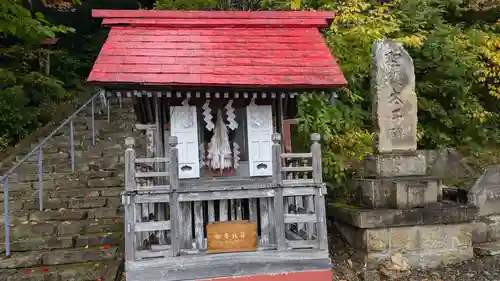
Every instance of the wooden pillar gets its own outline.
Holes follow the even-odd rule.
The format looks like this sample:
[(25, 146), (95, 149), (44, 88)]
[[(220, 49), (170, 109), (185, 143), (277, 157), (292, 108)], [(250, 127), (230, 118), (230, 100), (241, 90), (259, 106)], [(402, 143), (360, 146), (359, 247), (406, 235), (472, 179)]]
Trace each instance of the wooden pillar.
[(272, 157), (273, 179), (273, 184), (276, 185), (281, 185), (282, 183), (281, 161), (281, 135), (275, 132), (272, 136), (273, 145), (272, 146)]
[(281, 134), (283, 134), (283, 122), (284, 118), (283, 113), (283, 104), (284, 94), (278, 94), (277, 99), (277, 109), (276, 113), (277, 119), (277, 132)]
[(321, 138), (320, 134), (316, 133), (312, 133), (311, 136), (312, 146), (311, 144), (312, 161), (313, 175), (312, 175), (314, 180), (317, 184), (321, 184), (323, 182), (322, 173), (322, 163), (321, 146), (319, 142)]
[(135, 224), (135, 209), (134, 198), (129, 194), (136, 189), (135, 176), (134, 178), (135, 170), (135, 161), (134, 138), (128, 137), (125, 141), (126, 149), (124, 157), (125, 161), (125, 191), (122, 195), (122, 204), (124, 205), (125, 233), (125, 261), (132, 261), (135, 259), (136, 243), (135, 230), (134, 232)]
[(281, 165), (281, 144), (280, 142), (281, 138), (280, 134), (275, 133), (272, 136), (273, 145), (272, 146), (273, 179), (273, 183), (275, 192), (274, 199), (274, 227), (275, 231), (277, 248), (279, 251), (286, 250), (285, 235), (284, 207), (283, 198), (282, 178)]
[(317, 234), (319, 245), (319, 250), (328, 250), (327, 230), (326, 223), (326, 210), (325, 201), (324, 186), (322, 176), (322, 164), (321, 147), (319, 143), (320, 139), (320, 135), (314, 132), (311, 136), (312, 143), (311, 148), (312, 158), (313, 176), (316, 186), (315, 202), (315, 206), (317, 221)]
[(133, 191), (136, 189), (135, 172), (135, 162), (136, 154), (134, 148), (133, 148), (135, 143), (134, 139), (131, 137), (127, 137), (125, 140), (126, 149), (124, 157), (125, 165), (125, 187), (126, 191)]
[(179, 195), (178, 191), (179, 187), (178, 162), (178, 149), (177, 147), (178, 141), (176, 136), (171, 136), (169, 139), (170, 152), (169, 159), (170, 163), (169, 164), (170, 172), (169, 177), (170, 187), (172, 191), (170, 198), (170, 212), (171, 232), (172, 254), (174, 256), (180, 256), (180, 227), (179, 214), (180, 212)]

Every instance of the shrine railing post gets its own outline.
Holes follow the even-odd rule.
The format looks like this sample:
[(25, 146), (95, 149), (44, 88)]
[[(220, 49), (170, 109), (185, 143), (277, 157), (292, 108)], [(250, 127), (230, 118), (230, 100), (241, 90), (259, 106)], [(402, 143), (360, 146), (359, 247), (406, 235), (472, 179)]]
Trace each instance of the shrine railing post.
[(136, 189), (135, 172), (135, 162), (136, 154), (134, 148), (134, 139), (131, 137), (126, 137), (125, 142), (126, 148), (124, 157), (125, 165), (125, 190), (122, 194), (122, 203), (124, 207), (125, 214), (124, 215), (125, 220), (124, 224), (125, 228), (124, 230), (125, 234), (125, 257), (126, 261), (133, 261), (135, 258), (135, 253), (136, 249), (135, 245), (136, 241), (135, 234), (135, 227), (134, 208), (133, 197), (129, 194)]
[(171, 232), (172, 254), (174, 257), (180, 255), (180, 234), (179, 209), (180, 211), (179, 195), (178, 191), (179, 187), (178, 154), (178, 147), (177, 149), (178, 140), (176, 136), (171, 136), (169, 139), (169, 144), (170, 148), (169, 153), (169, 171), (170, 169), (169, 178), (170, 186), (171, 190), (170, 203), (170, 214)]
[(282, 182), (281, 159), (281, 135), (275, 132), (272, 136), (273, 145), (272, 146), (272, 154), (273, 176), (273, 183), (275, 191), (274, 200), (274, 226), (276, 237), (277, 248), (279, 251), (286, 250), (285, 231), (285, 227), (283, 193)]
[(311, 140), (312, 142), (311, 147), (313, 175), (313, 179), (316, 185), (317, 185), (315, 199), (317, 222), (318, 239), (319, 245), (319, 249), (324, 250), (328, 250), (327, 230), (326, 225), (326, 213), (324, 185), (323, 181), (322, 172), (322, 163), (321, 146), (319, 142), (321, 138), (320, 134), (314, 132), (311, 136)]

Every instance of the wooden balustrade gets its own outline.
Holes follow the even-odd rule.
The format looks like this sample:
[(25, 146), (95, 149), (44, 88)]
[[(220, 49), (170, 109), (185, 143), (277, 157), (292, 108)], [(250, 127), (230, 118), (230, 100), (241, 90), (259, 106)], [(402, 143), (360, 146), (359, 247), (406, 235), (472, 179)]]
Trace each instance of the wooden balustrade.
[[(158, 158), (137, 158), (133, 146), (135, 141), (131, 138), (126, 138), (125, 165), (126, 186), (122, 198), (125, 209), (125, 228), (126, 260), (130, 262), (154, 258), (169, 258), (185, 254), (205, 254), (207, 249), (207, 224), (221, 221), (246, 220), (257, 223), (258, 249), (263, 250), (274, 249), (280, 251), (307, 248), (327, 250), (324, 194), (326, 190), (321, 178), (321, 153), (318, 134), (312, 134), (311, 153), (282, 153), (279, 133), (272, 136), (273, 175), (267, 184), (245, 183), (242, 178), (239, 185), (208, 184), (200, 179), (196, 186), (188, 186), (178, 178), (178, 158), (177, 137), (169, 137), (168, 157)], [(289, 159), (307, 160), (307, 165), (298, 167), (285, 165)], [(300, 177), (289, 178), (289, 173), (302, 173)], [(143, 179), (146, 184), (139, 184)]]

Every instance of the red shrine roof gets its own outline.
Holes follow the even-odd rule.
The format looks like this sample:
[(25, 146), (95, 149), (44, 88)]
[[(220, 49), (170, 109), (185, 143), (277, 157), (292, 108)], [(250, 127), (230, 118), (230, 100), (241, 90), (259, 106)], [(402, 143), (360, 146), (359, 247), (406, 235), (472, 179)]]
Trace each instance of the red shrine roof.
[(318, 28), (328, 27), (328, 21), (335, 17), (332, 12), (239, 12), (165, 11), (138, 10), (93, 10), (93, 17), (104, 18), (103, 24), (112, 26), (108, 37), (101, 51), (88, 78), (88, 82), (107, 84), (130, 84), (208, 87), (221, 86), (244, 87), (279, 87), (326, 88), (345, 85), (346, 81), (339, 67), (332, 56)]

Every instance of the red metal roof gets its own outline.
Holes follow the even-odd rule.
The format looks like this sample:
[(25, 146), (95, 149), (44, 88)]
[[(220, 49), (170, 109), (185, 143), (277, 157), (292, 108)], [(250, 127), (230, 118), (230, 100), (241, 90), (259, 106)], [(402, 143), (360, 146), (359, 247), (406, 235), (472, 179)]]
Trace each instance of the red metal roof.
[(88, 82), (116, 84), (128, 83), (154, 85), (189, 86), (279, 87), (292, 87), (319, 88), (340, 86), (346, 84), (344, 77), (324, 41), (318, 29), (327, 26), (327, 21), (333, 17), (333, 13), (317, 12), (229, 12), (171, 11), (122, 11), (94, 10), (93, 17), (104, 17), (103, 24), (125, 24), (129, 26), (113, 26), (88, 78)]
[(293, 18), (298, 19), (307, 18), (329, 20), (333, 19), (335, 14), (332, 12), (316, 11), (312, 12), (308, 11), (178, 11), (156, 10), (105, 10), (95, 9), (91, 11), (94, 18), (151, 18), (174, 19), (286, 19)]

